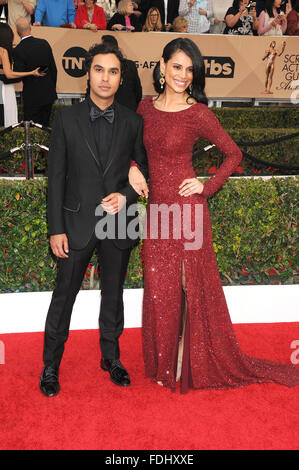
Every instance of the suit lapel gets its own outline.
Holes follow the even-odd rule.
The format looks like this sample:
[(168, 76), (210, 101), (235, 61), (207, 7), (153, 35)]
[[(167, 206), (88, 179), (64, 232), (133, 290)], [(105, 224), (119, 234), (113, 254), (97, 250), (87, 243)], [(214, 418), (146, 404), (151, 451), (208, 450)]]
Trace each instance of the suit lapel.
[(77, 116), (78, 126), (83, 136), (84, 141), (89, 151), (89, 155), (93, 158), (101, 174), (103, 173), (103, 169), (99, 159), (98, 153), (91, 126), (91, 122), (89, 118), (89, 105), (86, 99), (82, 104), (80, 111)]
[(102, 175), (105, 176), (112, 164), (117, 155), (117, 153), (121, 147), (121, 138), (124, 133), (126, 129), (126, 121), (122, 115), (121, 109), (117, 102), (115, 102), (115, 116), (114, 120), (111, 145), (105, 168), (103, 170), (99, 157), (98, 152), (94, 138), (89, 117), (89, 106), (86, 99), (82, 104), (80, 111), (77, 116), (77, 120), (79, 128), (82, 134), (90, 155), (96, 163), (99, 170)]
[(105, 176), (114, 160), (116, 157), (118, 151), (121, 147), (120, 140), (125, 131), (126, 125), (126, 120), (122, 118), (122, 114), (121, 109), (117, 102), (115, 100), (114, 105), (115, 111), (115, 115), (113, 127), (112, 140), (110, 149), (106, 165), (104, 171), (104, 176)]

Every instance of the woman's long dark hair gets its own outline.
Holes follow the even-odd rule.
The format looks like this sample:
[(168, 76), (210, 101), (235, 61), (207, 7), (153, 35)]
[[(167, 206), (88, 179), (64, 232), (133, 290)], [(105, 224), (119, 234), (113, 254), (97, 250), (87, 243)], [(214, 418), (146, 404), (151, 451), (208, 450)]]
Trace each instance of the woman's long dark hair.
[[(269, 17), (274, 17), (273, 9), (274, 3), (275, 0), (266, 0), (265, 5), (265, 11), (268, 13)], [(277, 8), (277, 12), (280, 13), (280, 8)]]
[[(163, 50), (162, 57), (166, 64), (176, 51), (182, 51), (192, 60), (193, 70), (192, 91), (189, 91), (189, 98), (192, 97), (198, 102), (208, 104), (208, 100), (205, 93), (205, 66), (203, 58), (196, 44), (191, 40), (187, 38), (177, 38), (168, 43)], [(154, 85), (155, 91), (159, 94), (163, 93), (165, 87), (165, 83), (162, 88), (159, 81), (161, 77), (160, 72), (160, 63), (158, 61), (153, 72)]]
[(14, 33), (10, 26), (6, 23), (1, 23), (0, 21), (0, 47), (2, 47), (7, 50), (10, 62), (12, 64), (13, 44)]
[(240, 6), (240, 1), (242, 0), (234, 0), (232, 6), (234, 8), (239, 10)]
[(292, 5), (293, 9), (297, 12), (299, 12), (299, 0), (296, 0), (292, 2)]

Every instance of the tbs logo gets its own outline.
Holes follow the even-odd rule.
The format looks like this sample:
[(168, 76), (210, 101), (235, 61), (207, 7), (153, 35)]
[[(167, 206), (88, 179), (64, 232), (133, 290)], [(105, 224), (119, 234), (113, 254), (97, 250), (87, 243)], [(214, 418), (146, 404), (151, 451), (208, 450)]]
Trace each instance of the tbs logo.
[(204, 58), (206, 73), (206, 77), (217, 78), (233, 78), (235, 69), (235, 62), (229, 57), (218, 57), (206, 56)]

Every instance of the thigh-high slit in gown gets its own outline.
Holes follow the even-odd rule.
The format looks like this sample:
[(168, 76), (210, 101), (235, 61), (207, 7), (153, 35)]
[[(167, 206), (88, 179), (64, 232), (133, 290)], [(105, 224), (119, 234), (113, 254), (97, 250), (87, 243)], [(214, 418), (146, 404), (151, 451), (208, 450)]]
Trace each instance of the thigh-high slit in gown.
[[(183, 330), (183, 354), (180, 380), (182, 393), (186, 393), (189, 388), (200, 389), (228, 389), (256, 383), (274, 382), (288, 386), (299, 385), (299, 371), (291, 364), (278, 363), (274, 361), (250, 357), (242, 352), (235, 334), (228, 310), (213, 248), (211, 221), (206, 199), (216, 192), (233, 172), (242, 159), (242, 152), (220, 125), (216, 117), (206, 105), (198, 103), (182, 111), (168, 112), (156, 109), (152, 97), (147, 97), (139, 104), (138, 112), (144, 117), (144, 143), (147, 151), (149, 167), (149, 197), (147, 213), (146, 235), (144, 239), (144, 287), (142, 331), (144, 360), (146, 376), (175, 391), (178, 361), (179, 340)], [(185, 197), (179, 195), (179, 185), (187, 178), (194, 178), (195, 174), (192, 165), (192, 151), (194, 144), (199, 137), (204, 137), (217, 146), (226, 158), (213, 177), (205, 182), (203, 193)], [(166, 228), (167, 218), (156, 214), (169, 207), (169, 237)], [(182, 320), (185, 302), (187, 306), (184, 330)], [(178, 236), (178, 219), (181, 215), (181, 236)], [(185, 281), (184, 291), (182, 285), (183, 269)], [(198, 247), (200, 237), (203, 243)]]

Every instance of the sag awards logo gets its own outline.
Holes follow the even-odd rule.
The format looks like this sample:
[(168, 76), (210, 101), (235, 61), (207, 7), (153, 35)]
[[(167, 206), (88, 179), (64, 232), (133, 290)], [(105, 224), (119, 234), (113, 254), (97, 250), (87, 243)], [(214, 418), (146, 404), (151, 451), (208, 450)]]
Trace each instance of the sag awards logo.
[[(291, 92), (290, 99), (293, 104), (299, 104), (299, 54), (285, 54), (283, 60), (281, 71), (283, 77), (282, 80), (278, 86), (276, 86), (276, 90), (290, 90)], [(268, 94), (273, 94), (272, 87), (274, 74), (275, 72), (277, 58), (281, 57), (285, 51), (286, 45), (286, 41), (284, 41), (279, 44), (279, 40), (272, 40), (262, 60), (265, 61), (265, 88), (263, 93)]]
[[(231, 57), (226, 57), (204, 56), (205, 69), (205, 73), (206, 77), (217, 78), (234, 78), (235, 64)], [(158, 61), (152, 61), (146, 60), (143, 62), (139, 61), (135, 61), (136, 67), (139, 69), (144, 69), (153, 70)]]
[(83, 77), (86, 73), (85, 70), (84, 65), (86, 54), (86, 49), (79, 47), (72, 47), (67, 50), (64, 54), (62, 60), (62, 64), (64, 69), (66, 73), (72, 77), (77, 78)]

